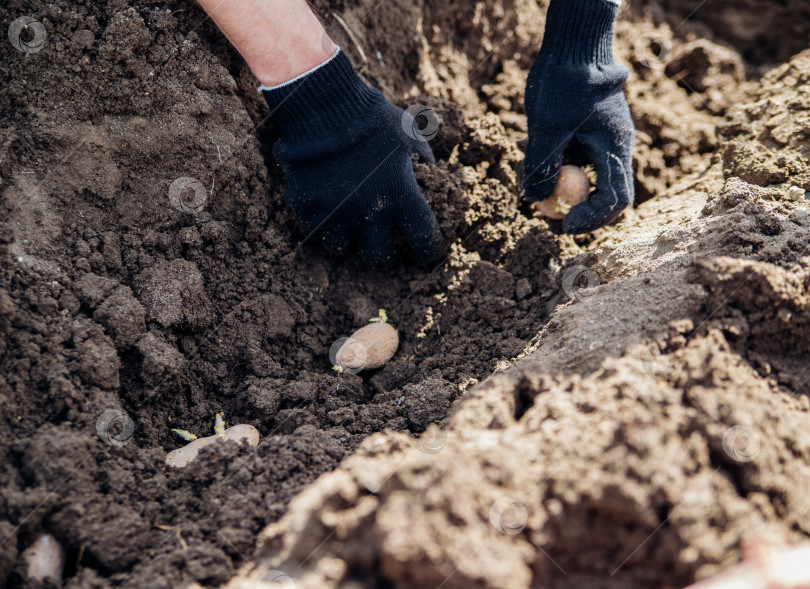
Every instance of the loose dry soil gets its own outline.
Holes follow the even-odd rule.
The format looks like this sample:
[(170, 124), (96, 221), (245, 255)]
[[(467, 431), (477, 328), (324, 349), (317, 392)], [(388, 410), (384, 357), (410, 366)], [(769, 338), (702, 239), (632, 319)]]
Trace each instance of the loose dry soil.
[[(2, 28), (25, 14), (43, 23), (48, 37), (41, 52), (26, 54), (0, 42), (0, 585), (30, 587), (17, 556), (43, 531), (53, 535), (68, 549), (64, 585), (72, 589), (187, 586), (272, 587), (368, 587), (678, 587), (737, 561), (741, 537), (763, 525), (776, 525), (796, 540), (810, 533), (810, 223), (803, 193), (810, 189), (810, 64), (810, 16), (804, 0), (762, 2), (662, 0), (625, 7), (617, 28), (616, 56), (632, 70), (626, 91), (637, 126), (637, 206), (615, 225), (583, 237), (557, 236), (517, 202), (524, 79), (541, 42), (547, 1), (334, 0), (313, 2), (329, 31), (367, 79), (400, 105), (428, 104), (443, 121), (433, 145), (437, 165), (416, 164), (417, 177), (451, 244), (445, 261), (427, 270), (406, 262), (391, 272), (373, 272), (354, 259), (334, 260), (295, 231), (271, 149), (276, 133), (250, 72), (193, 2), (12, 0), (0, 6)], [(386, 368), (358, 375), (332, 373), (328, 353), (331, 343), (365, 323), (383, 307), (400, 333), (401, 349)], [(258, 448), (216, 443), (185, 469), (166, 471), (164, 456), (182, 444), (172, 427), (209, 435), (218, 411), (229, 424), (250, 423), (263, 434)], [(197, 198), (172, 207), (169, 188), (182, 177), (201, 184)], [(135, 432), (121, 444), (120, 419), (105, 429), (104, 412), (125, 411)]]

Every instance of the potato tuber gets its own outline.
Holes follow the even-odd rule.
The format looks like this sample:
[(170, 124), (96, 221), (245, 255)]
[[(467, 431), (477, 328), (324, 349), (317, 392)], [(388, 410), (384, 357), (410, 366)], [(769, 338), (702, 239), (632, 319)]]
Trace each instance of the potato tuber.
[(178, 468), (183, 467), (195, 459), (200, 449), (214, 443), (220, 439), (236, 441), (238, 443), (245, 441), (251, 446), (257, 446), (260, 438), (259, 432), (252, 425), (241, 424), (225, 429), (222, 435), (216, 434), (212, 436), (197, 439), (183, 447), (170, 452), (166, 457), (165, 461), (168, 466)]
[(65, 560), (65, 551), (61, 544), (51, 535), (46, 533), (39, 536), (21, 555), (21, 559), (24, 564), (27, 579), (40, 583), (48, 582), (57, 585), (61, 585)]
[(558, 220), (563, 219), (573, 206), (587, 200), (590, 189), (590, 183), (587, 175), (579, 167), (571, 165), (564, 165), (560, 169), (555, 189), (551, 196), (547, 199), (533, 203), (533, 207), (541, 216)]
[(391, 359), (397, 350), (399, 341), (397, 331), (388, 323), (384, 310), (380, 310), (379, 317), (372, 319), (370, 324), (358, 329), (344, 342), (335, 355), (334, 366), (335, 370), (340, 373), (346, 371), (354, 373), (381, 367)]

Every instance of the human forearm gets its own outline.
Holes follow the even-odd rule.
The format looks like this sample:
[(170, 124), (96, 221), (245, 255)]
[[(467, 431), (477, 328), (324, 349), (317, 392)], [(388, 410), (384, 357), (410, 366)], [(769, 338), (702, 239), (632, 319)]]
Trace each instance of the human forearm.
[(318, 19), (304, 0), (197, 0), (201, 6), (242, 56), (261, 83), (267, 86), (274, 86), (286, 82), (326, 61), (334, 52), (335, 48)]
[(262, 83), (262, 90), (280, 137), (272, 150), (286, 178), (285, 200), (292, 208), (306, 239), (319, 239), (330, 253), (343, 256), (354, 248), (367, 263), (380, 267), (389, 266), (397, 259), (394, 236), (396, 228), (404, 236), (416, 261), (431, 262), (443, 252), (443, 238), (437, 222), (418, 185), (413, 168), (412, 156), (416, 154), (425, 162), (435, 161), (426, 139), (416, 132), (416, 123), (411, 115), (387, 101), (380, 91), (369, 87), (357, 73), (348, 57), (336, 48), (305, 0), (198, 0)]

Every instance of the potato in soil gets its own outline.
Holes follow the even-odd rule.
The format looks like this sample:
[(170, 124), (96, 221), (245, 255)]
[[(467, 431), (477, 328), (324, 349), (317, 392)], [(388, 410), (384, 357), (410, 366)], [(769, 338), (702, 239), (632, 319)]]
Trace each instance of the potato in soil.
[(214, 443), (219, 440), (231, 440), (240, 443), (243, 441), (254, 447), (258, 445), (260, 437), (258, 430), (251, 425), (243, 424), (239, 424), (231, 427), (225, 430), (223, 436), (215, 435), (197, 439), (182, 447), (168, 453), (165, 459), (165, 463), (169, 466), (176, 468), (181, 468), (185, 466), (195, 459), (200, 449)]
[(584, 171), (577, 166), (569, 165), (564, 165), (560, 169), (555, 189), (551, 196), (547, 199), (533, 203), (534, 210), (544, 217), (558, 220), (563, 219), (573, 206), (587, 200), (590, 189), (590, 182)]
[(65, 561), (65, 548), (51, 535), (46, 533), (41, 535), (21, 554), (21, 561), (24, 565), (23, 569), (27, 580), (37, 583), (61, 585)]
[(397, 331), (385, 321), (380, 321), (365, 326), (355, 331), (345, 342), (338, 351), (336, 355), (336, 368), (340, 371), (352, 370), (356, 372), (378, 368), (387, 363), (394, 355), (398, 347), (399, 340)]

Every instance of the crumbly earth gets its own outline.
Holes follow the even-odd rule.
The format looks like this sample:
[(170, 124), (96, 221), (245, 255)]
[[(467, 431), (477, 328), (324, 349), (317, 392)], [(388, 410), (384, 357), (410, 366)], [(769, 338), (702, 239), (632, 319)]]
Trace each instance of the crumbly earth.
[[(216, 586), (279, 569), (305, 586), (676, 586), (734, 561), (741, 533), (759, 523), (779, 523), (798, 536), (810, 526), (800, 490), (808, 484), (807, 396), (803, 362), (807, 355), (808, 216), (794, 188), (806, 188), (807, 141), (798, 111), (807, 105), (805, 55), (758, 79), (764, 59), (716, 24), (725, 2), (699, 10), (683, 27), (680, 4), (661, 2), (625, 10), (618, 26), (616, 56), (632, 69), (626, 92), (639, 133), (635, 154), (640, 207), (615, 226), (577, 239), (556, 236), (518, 204), (519, 141), (525, 138), (522, 98), (525, 76), (542, 38), (546, 1), (506, 0), (473, 3), (342, 0), (314, 2), (328, 29), (366, 78), (400, 105), (427, 104), (443, 122), (432, 144), (438, 164), (416, 164), (417, 177), (450, 243), (446, 260), (428, 269), (406, 262), (391, 272), (373, 272), (354, 259), (334, 260), (296, 231), (270, 147), (277, 136), (248, 69), (193, 2), (12, 0), (0, 7), (4, 29), (19, 16), (35, 17), (47, 31), (42, 51), (27, 54), (0, 42), (0, 584), (29, 588), (17, 556), (43, 531), (54, 535), (67, 549), (65, 588)], [(384, 307), (402, 342), (393, 362), (375, 372), (337, 375), (330, 368), (329, 347), (378, 313)], [(164, 455), (182, 444), (172, 427), (208, 435), (220, 410), (229, 425), (248, 422), (263, 434), (257, 449), (216, 443), (183, 470), (166, 470)], [(726, 438), (733, 424), (754, 429), (736, 436), (760, 442), (753, 460)], [(649, 58), (651, 38), (671, 43), (671, 53)], [(774, 3), (774, 19), (795, 18), (800, 4), (786, 12)]]
[[(603, 232), (588, 251), (572, 259), (561, 275), (566, 298), (521, 359), (499, 371), (458, 401), (441, 429), (433, 425), (418, 441), (395, 431), (373, 435), (334, 472), (324, 476), (293, 500), (286, 515), (261, 533), (256, 556), (226, 589), (293, 586), (299, 589), (364, 587), (607, 588), (680, 587), (736, 563), (742, 538), (774, 524), (796, 542), (810, 534), (810, 406), (807, 367), (810, 255), (793, 255), (791, 244), (806, 245), (810, 226), (806, 205), (765, 201), (757, 188), (732, 177), (723, 185), (718, 164), (706, 182), (712, 192), (692, 189), (640, 206), (639, 215)], [(768, 244), (758, 252), (744, 252), (740, 243), (757, 239)], [(763, 232), (762, 219), (780, 227), (776, 234)]]

